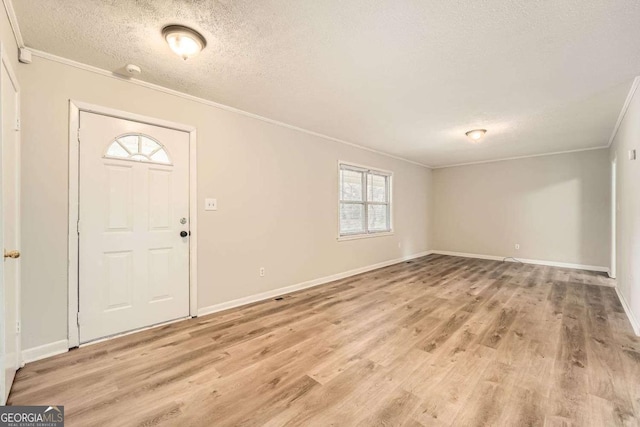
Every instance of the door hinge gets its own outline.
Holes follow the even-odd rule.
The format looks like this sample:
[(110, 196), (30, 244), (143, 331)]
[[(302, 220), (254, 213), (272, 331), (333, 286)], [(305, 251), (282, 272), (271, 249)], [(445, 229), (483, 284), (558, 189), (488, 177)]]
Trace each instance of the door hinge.
[(77, 140), (79, 144), (81, 141), (81, 128), (78, 128), (77, 131)]
[(77, 222), (77, 234), (80, 235), (80, 219), (78, 219)]
[(16, 334), (20, 334), (21, 332), (21, 326), (20, 321), (17, 321), (16, 324)]
[(80, 312), (78, 312), (77, 315), (77, 325), (80, 326)]
[(18, 117), (16, 118), (15, 129), (16, 131), (20, 131), (21, 129), (21, 122), (20, 117)]

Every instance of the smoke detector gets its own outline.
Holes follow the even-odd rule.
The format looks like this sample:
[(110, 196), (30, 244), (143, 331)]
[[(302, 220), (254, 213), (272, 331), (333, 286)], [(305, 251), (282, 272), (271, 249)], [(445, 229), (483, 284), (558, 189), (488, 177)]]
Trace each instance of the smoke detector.
[(140, 67), (134, 64), (127, 64), (125, 67), (125, 69), (128, 75), (132, 76), (136, 76), (141, 74), (142, 71)]

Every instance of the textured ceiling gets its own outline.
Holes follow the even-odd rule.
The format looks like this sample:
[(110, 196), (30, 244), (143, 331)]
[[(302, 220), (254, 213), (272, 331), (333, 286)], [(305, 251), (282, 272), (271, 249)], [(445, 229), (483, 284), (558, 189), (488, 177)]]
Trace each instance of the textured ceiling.
[[(433, 166), (437, 166), (592, 147), (606, 146), (634, 76), (640, 74), (640, 2), (636, 0), (386, 0), (38, 0), (13, 0), (26, 46), (109, 70), (121, 69), (128, 62), (142, 66), (141, 79), (311, 130)], [(185, 63), (168, 49), (160, 33), (163, 26), (176, 23), (192, 26), (205, 36), (209, 44), (201, 54)], [(478, 126), (489, 130), (482, 144), (471, 145), (463, 133)]]

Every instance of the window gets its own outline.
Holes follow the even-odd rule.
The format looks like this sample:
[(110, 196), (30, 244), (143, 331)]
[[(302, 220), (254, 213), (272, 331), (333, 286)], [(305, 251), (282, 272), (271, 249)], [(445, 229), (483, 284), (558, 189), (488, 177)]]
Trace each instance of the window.
[(109, 146), (105, 154), (105, 157), (125, 160), (129, 160), (152, 163), (165, 164), (170, 164), (170, 160), (168, 154), (165, 149), (160, 143), (148, 136), (140, 134), (126, 134), (115, 139)]
[(368, 236), (392, 231), (391, 220), (391, 173), (371, 169), (359, 166), (344, 163), (340, 163), (339, 176), (339, 237), (360, 236)]

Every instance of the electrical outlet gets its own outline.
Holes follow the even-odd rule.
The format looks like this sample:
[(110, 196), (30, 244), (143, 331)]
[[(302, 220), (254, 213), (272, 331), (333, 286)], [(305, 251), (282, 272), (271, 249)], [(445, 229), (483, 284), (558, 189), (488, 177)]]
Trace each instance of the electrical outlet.
[(260, 277), (264, 277), (265, 275), (265, 269), (264, 267), (260, 267), (259, 271), (259, 275)]
[(205, 210), (208, 211), (216, 211), (217, 209), (217, 199), (210, 198), (206, 198), (205, 201)]
[(520, 245), (516, 243), (515, 245), (515, 249), (518, 250), (520, 249)]

